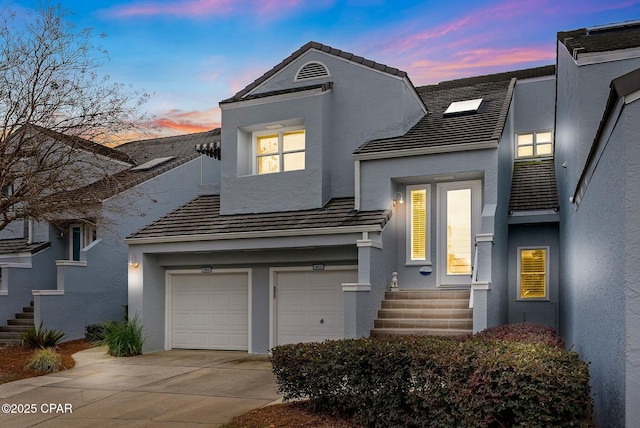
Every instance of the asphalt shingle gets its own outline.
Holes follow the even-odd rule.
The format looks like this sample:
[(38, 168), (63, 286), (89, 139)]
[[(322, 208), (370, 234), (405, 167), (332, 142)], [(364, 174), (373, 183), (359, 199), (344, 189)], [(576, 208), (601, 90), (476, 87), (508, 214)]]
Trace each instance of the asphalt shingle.
[(70, 192), (53, 195), (52, 200), (71, 198), (83, 200), (87, 204), (94, 204), (146, 181), (200, 156), (195, 150), (195, 145), (216, 142), (220, 142), (220, 128), (210, 131), (198, 133), (130, 142), (116, 148), (140, 165), (150, 160), (165, 157), (173, 157), (172, 159), (147, 170), (137, 171), (131, 168), (127, 169), (96, 182)]
[(555, 170), (553, 159), (545, 159), (541, 160), (519, 161), (514, 163), (511, 192), (509, 207), (509, 212), (525, 211), (548, 210), (558, 210), (559, 206)]
[(131, 235), (127, 239), (217, 234), (248, 232), (279, 231), (292, 230), (306, 230), (324, 228), (335, 228), (355, 226), (377, 226), (384, 227), (390, 216), (390, 212), (384, 210), (372, 211), (354, 211), (353, 198), (342, 198), (332, 199), (323, 208), (296, 211), (229, 215), (220, 215), (220, 197), (216, 195), (202, 195), (159, 220)]
[(603, 52), (634, 48), (640, 46), (640, 22), (628, 22), (615, 25), (590, 28), (585, 28), (562, 32), (558, 33), (557, 38), (575, 58), (581, 54)]
[(50, 246), (50, 242), (45, 242), (29, 243), (27, 238), (18, 238), (14, 239), (8, 239), (0, 240), (0, 254), (11, 254), (28, 253), (32, 254)]

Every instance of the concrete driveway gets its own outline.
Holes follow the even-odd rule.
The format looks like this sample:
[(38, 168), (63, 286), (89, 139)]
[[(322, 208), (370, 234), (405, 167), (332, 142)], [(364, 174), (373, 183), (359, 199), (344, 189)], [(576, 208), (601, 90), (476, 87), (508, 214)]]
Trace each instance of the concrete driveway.
[(104, 348), (93, 348), (75, 354), (76, 367), (66, 371), (0, 385), (1, 427), (145, 427), (149, 426), (176, 427), (219, 427), (233, 417), (279, 400), (270, 364), (265, 356), (250, 355), (245, 352), (175, 350), (126, 358), (109, 357)]

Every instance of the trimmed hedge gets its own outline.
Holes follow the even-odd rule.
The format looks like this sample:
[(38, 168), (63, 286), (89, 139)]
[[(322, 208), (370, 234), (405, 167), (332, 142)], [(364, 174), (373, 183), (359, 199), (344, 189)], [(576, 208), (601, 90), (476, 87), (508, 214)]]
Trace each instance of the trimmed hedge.
[(352, 339), (278, 346), (272, 349), (273, 372), (285, 400), (308, 399), (315, 409), (334, 414), (351, 416), (369, 427), (440, 427), (463, 426), (468, 427), (515, 426), (529, 427), (548, 426), (592, 426), (588, 365), (579, 359), (575, 352), (544, 344), (492, 339), (477, 336), (460, 339), (433, 337), (410, 337), (379, 339)]
[(531, 323), (523, 322), (518, 323), (497, 326), (486, 329), (476, 334), (475, 337), (492, 339), (544, 344), (560, 348), (564, 348), (564, 339), (558, 335), (552, 327)]

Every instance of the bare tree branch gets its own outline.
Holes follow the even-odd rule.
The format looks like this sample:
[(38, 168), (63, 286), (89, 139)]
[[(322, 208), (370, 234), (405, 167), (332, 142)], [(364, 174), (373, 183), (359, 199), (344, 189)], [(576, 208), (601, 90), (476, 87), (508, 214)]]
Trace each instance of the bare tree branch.
[(99, 202), (99, 198), (86, 193), (82, 198), (69, 197), (71, 191), (98, 181), (108, 181), (110, 176), (131, 166), (131, 160), (125, 155), (93, 141), (108, 144), (118, 140), (122, 135), (143, 134), (149, 121), (142, 108), (149, 98), (146, 92), (137, 92), (98, 73), (99, 67), (106, 58), (106, 53), (94, 45), (91, 29), (78, 29), (67, 18), (70, 14), (59, 6), (52, 6), (45, 0), (37, 11), (22, 16), (4, 9), (0, 16), (0, 186), (2, 193), (0, 200), (0, 231), (13, 221), (22, 219), (49, 220), (60, 217), (64, 212), (89, 215), (88, 208)]

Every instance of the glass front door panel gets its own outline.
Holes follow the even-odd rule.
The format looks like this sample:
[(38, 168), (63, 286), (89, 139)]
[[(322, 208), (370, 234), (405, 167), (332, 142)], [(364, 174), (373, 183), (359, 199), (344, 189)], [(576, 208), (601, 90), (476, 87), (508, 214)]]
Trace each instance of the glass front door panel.
[(447, 275), (471, 275), (472, 221), (471, 189), (466, 189), (448, 190), (446, 197), (446, 215), (447, 221), (446, 240), (447, 254), (446, 271)]

